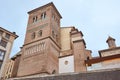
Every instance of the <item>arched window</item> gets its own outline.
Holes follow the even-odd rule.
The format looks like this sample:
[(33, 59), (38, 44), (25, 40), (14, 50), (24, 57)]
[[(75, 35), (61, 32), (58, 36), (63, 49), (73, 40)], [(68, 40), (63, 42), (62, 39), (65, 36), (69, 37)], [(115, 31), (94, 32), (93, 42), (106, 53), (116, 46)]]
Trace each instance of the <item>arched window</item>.
[(35, 39), (35, 32), (33, 32), (31, 36), (31, 39)]
[(38, 37), (41, 37), (42, 35), (42, 31), (41, 29), (38, 33)]
[(36, 16), (34, 17), (33, 18), (33, 23), (37, 21), (38, 17)]
[(44, 12), (44, 20), (46, 17), (46, 12)]
[(35, 22), (35, 17), (33, 17), (33, 22)]
[(46, 17), (46, 12), (43, 12), (41, 15), (41, 19), (45, 19)]

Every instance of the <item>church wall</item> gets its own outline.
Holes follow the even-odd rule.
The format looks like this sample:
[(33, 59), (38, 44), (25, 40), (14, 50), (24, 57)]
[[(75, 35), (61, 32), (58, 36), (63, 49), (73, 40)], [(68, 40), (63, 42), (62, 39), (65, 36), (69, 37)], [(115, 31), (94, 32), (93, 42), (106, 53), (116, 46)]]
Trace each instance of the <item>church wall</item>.
[(70, 50), (71, 48), (70, 33), (71, 29), (72, 28), (61, 28), (61, 51)]
[(74, 56), (66, 56), (68, 57), (63, 57), (59, 58), (59, 73), (67, 73), (74, 72)]
[(23, 49), (23, 54), (22, 54), (20, 63), (17, 76), (23, 76), (28, 75), (37, 74), (41, 72), (45, 72), (46, 71), (46, 67), (44, 67), (48, 64), (46, 64), (47, 60), (47, 54), (49, 50), (49, 48), (48, 39), (44, 39), (46, 40), (42, 40), (35, 43), (29, 44), (31, 45), (26, 45)]
[(75, 72), (85, 72), (87, 68), (86, 67), (85, 62), (86, 58), (85, 51), (85, 46), (83, 42), (83, 40), (77, 40), (79, 41), (75, 41), (73, 44), (73, 50), (74, 54), (73, 52), (74, 56), (74, 58), (75, 60), (74, 59)]
[(50, 45), (49, 49), (49, 53), (46, 55), (48, 56), (47, 59), (47, 70), (49, 73), (50, 74), (54, 74), (59, 73), (59, 64), (58, 59), (60, 52), (60, 48), (57, 46), (56, 45), (51, 39), (50, 37), (49, 40), (49, 47)]

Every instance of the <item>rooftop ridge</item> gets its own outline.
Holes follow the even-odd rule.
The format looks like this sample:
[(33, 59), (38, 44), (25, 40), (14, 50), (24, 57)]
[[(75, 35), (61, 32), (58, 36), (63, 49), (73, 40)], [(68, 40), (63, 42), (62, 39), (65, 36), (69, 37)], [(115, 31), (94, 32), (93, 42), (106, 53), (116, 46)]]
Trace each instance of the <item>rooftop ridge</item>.
[(28, 14), (29, 14), (35, 11), (43, 8), (44, 7), (46, 7), (52, 5), (60, 17), (61, 18), (63, 17), (61, 15), (55, 6), (53, 2), (51, 2), (47, 4), (34, 9), (28, 12)]

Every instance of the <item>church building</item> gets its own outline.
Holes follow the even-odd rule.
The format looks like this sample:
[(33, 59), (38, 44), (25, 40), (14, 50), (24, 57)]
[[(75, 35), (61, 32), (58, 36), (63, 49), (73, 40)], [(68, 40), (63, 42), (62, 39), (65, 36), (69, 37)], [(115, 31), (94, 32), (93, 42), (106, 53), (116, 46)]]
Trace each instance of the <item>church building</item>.
[(61, 27), (60, 25), (60, 21), (62, 17), (52, 2), (50, 3), (49, 3), (40, 7), (28, 12), (29, 16), (26, 32), (26, 34), (24, 44), (21, 50), (21, 57), (19, 66), (17, 74), (18, 77), (23, 76), (27, 76), (41, 74), (45, 75), (46, 74), (53, 74), (71, 72), (83, 72), (87, 70), (85, 63), (85, 60), (89, 57), (90, 59), (91, 55), (90, 56), (91, 51), (90, 50), (86, 50), (86, 46), (85, 41), (84, 41), (82, 32), (77, 30), (74, 26), (66, 27)]
[[(99, 51), (100, 57), (96, 58), (92, 57), (91, 55), (92, 51), (87, 49), (86, 48), (86, 44), (84, 39), (83, 38), (83, 33), (73, 26), (69, 26), (61, 27), (61, 21), (62, 17), (53, 3), (52, 2), (37, 8), (28, 12), (29, 18), (28, 17), (28, 22), (26, 30), (25, 38), (23, 46), (21, 48), (20, 52), (17, 53), (10, 61), (9, 65), (13, 64), (12, 66), (14, 66), (12, 68), (8, 67), (7, 70), (12, 69), (12, 72), (11, 70), (10, 75), (6, 73), (7, 78), (9, 76), (11, 76), (13, 78), (19, 77), (17, 78), (26, 77), (41, 76), (54, 74), (69, 73), (76, 73), (87, 72), (89, 67), (90, 66), (91, 66), (98, 63), (106, 65), (111, 61), (116, 64), (116, 62), (120, 56), (120, 47), (116, 47), (115, 43), (114, 41), (116, 40), (111, 37), (108, 38), (107, 42), (109, 46), (109, 49), (101, 50)], [(115, 54), (119, 56), (117, 56), (113, 55)]]

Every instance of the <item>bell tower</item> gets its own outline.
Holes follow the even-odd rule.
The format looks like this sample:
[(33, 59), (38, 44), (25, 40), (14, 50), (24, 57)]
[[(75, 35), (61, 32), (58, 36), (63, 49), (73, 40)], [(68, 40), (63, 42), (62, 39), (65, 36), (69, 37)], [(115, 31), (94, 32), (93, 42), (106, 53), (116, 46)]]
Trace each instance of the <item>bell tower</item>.
[(51, 74), (58, 73), (58, 58), (60, 51), (61, 46), (60, 45), (60, 19), (62, 18), (60, 14), (52, 2), (45, 5), (28, 12), (29, 16), (26, 32), (26, 34), (24, 44), (22, 50), (21, 60), (20, 62), (18, 71), (17, 76), (25, 76), (29, 75), (44, 74)]
[(109, 36), (106, 42), (108, 43), (109, 48), (115, 48), (116, 47), (115, 40), (115, 39), (110, 36)]

